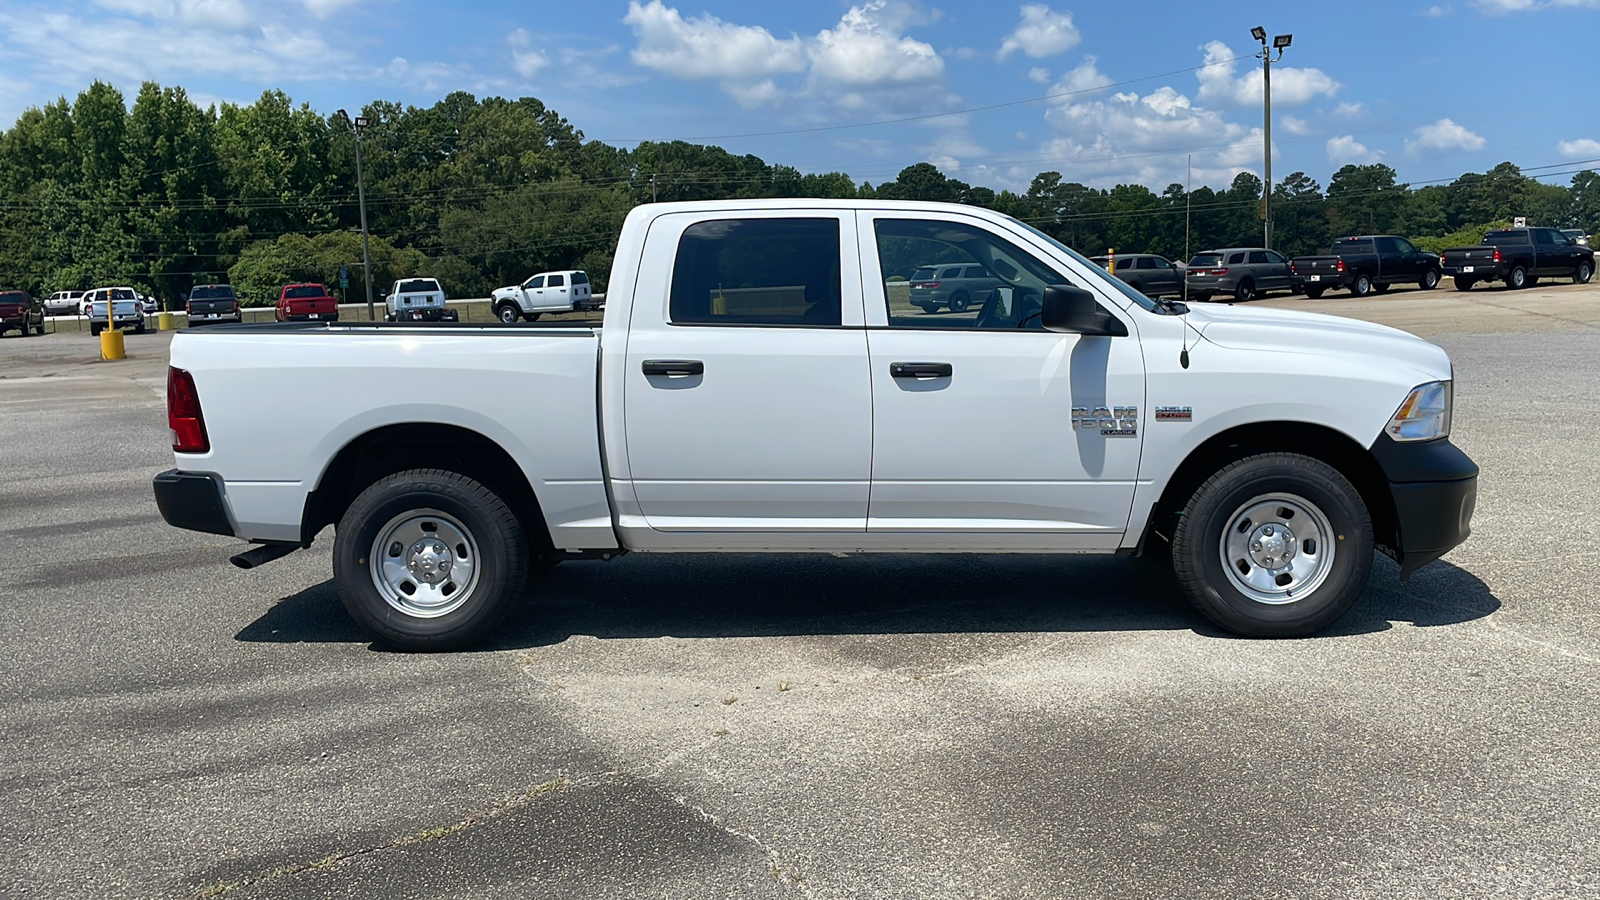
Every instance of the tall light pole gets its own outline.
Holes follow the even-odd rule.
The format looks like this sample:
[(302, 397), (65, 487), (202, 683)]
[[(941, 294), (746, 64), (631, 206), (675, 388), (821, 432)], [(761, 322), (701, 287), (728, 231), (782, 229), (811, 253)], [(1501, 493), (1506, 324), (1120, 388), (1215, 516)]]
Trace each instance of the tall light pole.
[[(1284, 50), (1292, 44), (1292, 34), (1275, 35), (1271, 49), (1267, 46), (1265, 29), (1259, 25), (1251, 29), (1251, 35), (1261, 43), (1262, 51), (1256, 56), (1263, 61), (1264, 115), (1264, 165), (1265, 175), (1262, 202), (1263, 236), (1263, 247), (1270, 249), (1272, 242), (1273, 221), (1271, 215), (1272, 169), (1270, 83), (1270, 68), (1273, 63), (1281, 60)], [(1272, 49), (1277, 49), (1277, 58), (1272, 57)]]
[[(363, 278), (369, 317), (369, 321), (376, 321), (372, 289), (369, 239), (364, 194), (364, 183), (361, 158), (361, 132), (369, 123), (366, 117), (357, 116), (352, 123), (352, 129), (354, 133), (356, 158), (356, 172), (358, 180), (358, 198), (363, 246)], [(348, 122), (352, 121), (344, 109), (339, 109), (338, 114)]]

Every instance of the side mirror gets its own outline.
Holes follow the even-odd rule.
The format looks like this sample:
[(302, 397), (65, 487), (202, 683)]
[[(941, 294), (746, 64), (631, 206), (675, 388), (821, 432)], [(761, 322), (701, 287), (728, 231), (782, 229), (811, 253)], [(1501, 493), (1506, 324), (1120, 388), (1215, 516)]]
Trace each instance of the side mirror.
[(1121, 320), (1105, 311), (1089, 291), (1069, 285), (1049, 285), (1043, 291), (1041, 324), (1048, 331), (1063, 333), (1076, 333), (1088, 336), (1127, 336), (1128, 332)]

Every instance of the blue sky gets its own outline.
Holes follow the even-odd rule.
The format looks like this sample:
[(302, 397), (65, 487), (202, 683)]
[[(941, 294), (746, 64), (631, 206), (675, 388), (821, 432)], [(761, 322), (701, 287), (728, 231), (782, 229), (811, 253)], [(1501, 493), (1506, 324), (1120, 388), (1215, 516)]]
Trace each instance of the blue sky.
[(810, 171), (841, 171), (878, 184), (913, 162), (930, 161), (967, 182), (1022, 191), (1040, 170), (1098, 186), (1137, 181), (1158, 190), (1183, 178), (1192, 155), (1195, 183), (1222, 186), (1239, 170), (1262, 172), (1260, 65), (1250, 27), (1294, 35), (1294, 44), (1273, 71), (1275, 176), (1303, 169), (1323, 184), (1345, 162), (1386, 162), (1412, 183), (1453, 177), (1509, 160), (1562, 182), (1600, 156), (1600, 102), (1592, 43), (1600, 26), (1600, 0), (1411, 0), (1320, 2), (995, 3), (972, 0), (822, 0), (810, 3), (709, 0), (429, 3), (399, 0), (0, 0), (0, 121), (9, 124), (21, 112), (105, 79), (132, 98), (143, 80), (183, 86), (200, 102), (249, 102), (274, 87), (324, 113), (379, 98), (429, 106), (450, 91), (538, 97), (590, 137), (624, 145), (638, 139), (703, 141)]

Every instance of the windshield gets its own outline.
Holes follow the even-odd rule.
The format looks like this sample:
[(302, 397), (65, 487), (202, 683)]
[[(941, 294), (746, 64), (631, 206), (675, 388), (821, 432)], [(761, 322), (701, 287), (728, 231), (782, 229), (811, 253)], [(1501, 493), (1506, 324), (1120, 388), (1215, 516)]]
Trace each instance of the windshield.
[[(1145, 310), (1154, 311), (1156, 307), (1155, 302), (1119, 279), (1106, 276), (1101, 283), (1109, 286)], [(1011, 220), (1047, 242), (1054, 247), (1091, 270), (1101, 269), (1082, 255), (1044, 232), (1019, 220)]]
[(200, 286), (193, 289), (190, 295), (190, 300), (236, 299), (231, 286)]
[(289, 287), (285, 293), (285, 298), (318, 298), (326, 296), (326, 291), (320, 287), (311, 286)]

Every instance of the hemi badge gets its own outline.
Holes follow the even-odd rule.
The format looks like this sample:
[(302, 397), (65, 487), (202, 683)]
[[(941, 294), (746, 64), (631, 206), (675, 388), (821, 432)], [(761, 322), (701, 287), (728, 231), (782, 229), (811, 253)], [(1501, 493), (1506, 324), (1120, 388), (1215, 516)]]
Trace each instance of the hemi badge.
[(1154, 417), (1156, 421), (1192, 421), (1192, 407), (1164, 406), (1156, 408)]

